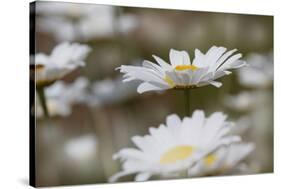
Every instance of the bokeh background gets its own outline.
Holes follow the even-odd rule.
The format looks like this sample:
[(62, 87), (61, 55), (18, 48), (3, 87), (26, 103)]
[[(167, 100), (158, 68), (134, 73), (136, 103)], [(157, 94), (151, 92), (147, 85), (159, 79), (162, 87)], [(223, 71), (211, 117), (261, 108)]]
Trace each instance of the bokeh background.
[[(240, 131), (244, 141), (254, 142), (257, 148), (248, 159), (249, 168), (245, 174), (251, 174), (273, 172), (273, 20), (273, 16), (250, 15), (161, 9), (108, 6), (88, 4), (37, 2), (35, 11), (36, 19), (35, 30), (36, 52), (50, 53), (57, 44), (64, 41), (77, 42), (88, 45), (93, 49), (86, 60), (86, 66), (76, 70), (62, 79), (66, 84), (72, 84), (77, 78), (82, 76), (88, 80), (87, 90), (89, 95), (86, 103), (81, 101), (71, 104), (71, 110), (63, 114), (56, 113), (55, 108), (62, 106), (61, 104), (54, 104), (54, 113), (49, 121), (40, 112), (36, 112), (36, 181), (39, 186), (100, 183), (105, 183), (110, 176), (120, 170), (120, 162), (112, 160), (112, 155), (122, 148), (132, 146), (131, 137), (135, 135), (143, 135), (147, 133), (149, 127), (155, 127), (164, 122), (167, 115), (174, 113), (184, 116), (183, 95), (180, 91), (171, 91), (160, 93), (150, 92), (140, 95), (136, 91), (138, 82), (122, 84), (122, 75), (114, 69), (124, 64), (140, 65), (143, 59), (153, 61), (152, 54), (156, 54), (168, 62), (169, 49), (188, 50), (190, 56), (194, 58), (194, 49), (197, 48), (204, 52), (214, 45), (219, 46), (224, 46), (230, 49), (236, 48), (243, 54), (243, 58), (248, 61), (251, 66), (240, 71), (234, 71), (231, 75), (222, 78), (223, 86), (219, 89), (209, 86), (191, 90), (190, 104), (191, 110), (202, 109), (209, 115), (215, 111), (222, 111), (228, 115), (228, 119), (240, 125), (244, 130)], [(125, 177), (120, 181), (131, 181), (133, 177)], [(40, 102), (36, 102), (35, 107), (40, 106)]]

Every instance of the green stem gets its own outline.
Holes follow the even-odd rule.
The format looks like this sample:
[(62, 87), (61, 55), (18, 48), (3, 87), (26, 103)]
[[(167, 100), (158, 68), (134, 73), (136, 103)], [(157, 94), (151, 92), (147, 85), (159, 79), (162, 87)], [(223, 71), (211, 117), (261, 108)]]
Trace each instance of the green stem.
[(40, 102), (44, 113), (44, 116), (47, 118), (49, 118), (49, 114), (46, 102), (45, 92), (44, 91), (44, 87), (37, 87), (37, 91)]
[(191, 90), (187, 89), (182, 90), (184, 91), (184, 98), (185, 104), (184, 102), (185, 108), (185, 115), (190, 116), (191, 112), (190, 111), (190, 91)]

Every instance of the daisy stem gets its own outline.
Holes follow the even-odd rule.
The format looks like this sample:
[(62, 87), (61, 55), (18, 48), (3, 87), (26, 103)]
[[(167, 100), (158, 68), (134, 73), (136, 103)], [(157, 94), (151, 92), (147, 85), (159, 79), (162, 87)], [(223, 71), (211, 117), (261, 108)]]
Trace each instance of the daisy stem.
[(36, 90), (38, 94), (39, 99), (44, 113), (44, 116), (47, 118), (49, 118), (49, 114), (46, 102), (45, 91), (44, 92), (44, 87), (37, 87), (37, 90)]
[(184, 95), (185, 105), (184, 103), (185, 107), (185, 114), (188, 116), (190, 116), (190, 90), (188, 89), (184, 89)]

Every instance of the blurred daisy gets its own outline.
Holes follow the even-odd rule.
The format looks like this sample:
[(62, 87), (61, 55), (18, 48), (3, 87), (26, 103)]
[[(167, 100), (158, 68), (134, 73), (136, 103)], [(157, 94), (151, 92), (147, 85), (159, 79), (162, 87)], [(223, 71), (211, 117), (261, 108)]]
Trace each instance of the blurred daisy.
[(137, 93), (135, 89), (138, 84), (138, 82), (131, 82), (131, 83), (127, 85), (123, 85), (122, 80), (121, 78), (113, 79), (108, 78), (103, 80), (95, 82), (91, 85), (91, 94), (89, 97), (89, 104), (93, 106), (98, 106), (112, 104), (124, 101), (133, 97), (137, 95)]
[(224, 105), (229, 108), (236, 111), (248, 111), (254, 108), (254, 106), (256, 103), (255, 93), (254, 95), (253, 93), (244, 91), (236, 95), (229, 95), (224, 98)]
[[(81, 77), (82, 78), (78, 78), (71, 84), (66, 84), (62, 81), (58, 81), (51, 86), (47, 88), (46, 88), (45, 92), (46, 98), (46, 105), (48, 109), (50, 116), (67, 116), (71, 114), (72, 110), (72, 108), (71, 108), (73, 104), (82, 103), (86, 103), (87, 101), (87, 94), (88, 96), (87, 88), (90, 82), (86, 79)], [(36, 115), (37, 117), (41, 117), (43, 116), (43, 112), (42, 107), (38, 104), (40, 103), (36, 102)]]
[(36, 86), (44, 86), (48, 85), (61, 78), (75, 69), (80, 66), (84, 66), (85, 64), (84, 60), (90, 51), (90, 47), (86, 45), (81, 45), (77, 43), (71, 43), (65, 42), (56, 46), (53, 50), (50, 55), (42, 54), (44, 53), (39, 53), (35, 55), (35, 70)]
[(254, 150), (255, 146), (254, 144), (250, 143), (238, 143), (236, 144), (231, 144), (233, 145), (223, 147), (219, 149), (215, 152), (205, 157), (188, 171), (188, 175), (193, 177), (198, 176), (219, 175), (225, 174), (231, 172), (231, 171), (240, 167), (242, 161)]
[(249, 67), (241, 69), (238, 73), (239, 75), (239, 82), (243, 85), (248, 87), (257, 88), (263, 88), (272, 86), (273, 80), (273, 76), (274, 72), (273, 67), (273, 56), (272, 51), (271, 53), (263, 55), (264, 54), (250, 54), (246, 59), (249, 64)]
[(135, 178), (136, 181), (141, 181), (148, 180), (153, 175), (168, 176), (177, 174), (183, 171), (185, 172), (198, 161), (214, 151), (219, 147), (240, 141), (240, 137), (231, 135), (227, 135), (229, 134), (232, 123), (226, 121), (226, 115), (220, 112), (213, 113), (210, 117), (205, 117), (204, 112), (198, 110), (193, 113), (192, 117), (186, 117), (182, 120), (175, 114), (168, 116), (166, 120), (166, 125), (161, 124), (159, 128), (149, 128), (150, 135), (140, 136), (135, 136), (131, 139), (138, 148), (126, 148), (121, 150), (112, 157), (115, 159), (119, 159), (123, 162), (122, 171), (112, 176), (109, 181), (114, 182), (120, 177), (131, 174), (137, 174)]
[(36, 9), (40, 16), (38, 20), (38, 30), (45, 32), (52, 33), (57, 40), (60, 41), (71, 40), (69, 41), (80, 40), (89, 40), (98, 38), (109, 37), (113, 36), (115, 32), (125, 33), (125, 34), (135, 29), (138, 24), (138, 21), (135, 15), (129, 14), (123, 14), (117, 17), (115, 8), (111, 6), (99, 5), (78, 4), (68, 3), (53, 3), (39, 3)]
[(232, 73), (228, 70), (242, 67), (246, 65), (246, 61), (238, 60), (242, 57), (241, 53), (233, 55), (237, 50), (236, 49), (229, 51), (224, 47), (220, 47), (212, 46), (205, 55), (197, 49), (195, 51), (195, 58), (191, 63), (188, 53), (185, 51), (179, 51), (172, 49), (170, 51), (170, 65), (157, 56), (153, 55), (158, 64), (145, 60), (142, 66), (143, 67), (123, 65), (119, 68), (121, 73), (124, 73), (124, 82), (135, 80), (140, 80), (144, 82), (138, 86), (137, 92), (141, 93), (149, 91), (172, 89), (182, 89), (199, 87), (211, 84), (216, 87), (219, 87), (223, 84), (215, 80), (223, 76)]
[(68, 157), (72, 160), (79, 162), (87, 161), (88, 160), (93, 159), (96, 154), (97, 148), (97, 140), (95, 136), (93, 135), (84, 135), (86, 136), (82, 136), (72, 139), (65, 144), (64, 149), (65, 152), (67, 156)]

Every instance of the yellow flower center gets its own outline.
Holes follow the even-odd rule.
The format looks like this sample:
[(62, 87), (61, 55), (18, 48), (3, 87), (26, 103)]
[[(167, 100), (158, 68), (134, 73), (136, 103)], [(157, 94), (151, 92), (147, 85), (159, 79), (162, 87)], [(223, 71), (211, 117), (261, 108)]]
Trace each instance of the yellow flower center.
[(214, 164), (217, 159), (216, 155), (212, 154), (211, 154), (207, 156), (203, 159), (204, 164), (207, 166), (212, 166)]
[(193, 65), (177, 65), (174, 69), (177, 71), (181, 71), (190, 70), (195, 71), (199, 68)]
[(191, 146), (178, 146), (169, 150), (161, 156), (160, 163), (163, 164), (171, 164), (176, 162), (180, 160), (183, 160), (188, 158), (192, 155), (194, 148)]

